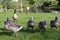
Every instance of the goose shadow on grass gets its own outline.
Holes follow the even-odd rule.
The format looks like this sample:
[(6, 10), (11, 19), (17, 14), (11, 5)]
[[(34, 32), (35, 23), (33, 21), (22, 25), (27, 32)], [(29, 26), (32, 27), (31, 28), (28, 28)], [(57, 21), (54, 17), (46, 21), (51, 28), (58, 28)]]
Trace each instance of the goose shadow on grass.
[(25, 29), (21, 29), (20, 32), (29, 33), (37, 33), (38, 32), (42, 35), (50, 32), (50, 33), (58, 31), (57, 32), (59, 31), (56, 30), (54, 31), (49, 29), (49, 30), (44, 31), (37, 29), (31, 30), (33, 29), (27, 29), (29, 30)]
[(40, 32), (39, 29), (32, 29), (34, 30), (30, 29), (21, 29), (20, 32), (29, 33), (33, 33)]
[(5, 35), (12, 36), (13, 32), (5, 30), (4, 28), (0, 28), (1, 32), (0, 31), (0, 35)]
[[(38, 32), (42, 35), (46, 33), (41, 31), (38, 29), (34, 29), (32, 32), (32, 29), (27, 29), (29, 30), (25, 29), (21, 29), (20, 32), (27, 33), (37, 33)], [(12, 36), (13, 32), (9, 31), (7, 31), (3, 28), (0, 28), (1, 32), (0, 31), (0, 35), (5, 35)], [(50, 32), (50, 31), (49, 30), (49, 32)]]

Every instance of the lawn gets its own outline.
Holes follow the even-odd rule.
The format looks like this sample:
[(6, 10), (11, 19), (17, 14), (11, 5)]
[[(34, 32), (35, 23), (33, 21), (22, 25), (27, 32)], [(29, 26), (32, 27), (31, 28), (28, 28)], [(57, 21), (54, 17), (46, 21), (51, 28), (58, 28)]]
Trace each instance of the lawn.
[[(11, 19), (12, 20), (13, 13), (11, 12), (6, 13), (8, 14), (2, 13), (0, 13), (0, 40), (60, 40), (60, 26), (59, 24), (58, 29), (53, 28), (51, 31), (51, 29), (49, 23), (50, 25), (50, 20), (54, 19), (55, 16), (59, 16), (58, 17), (60, 23), (60, 14), (56, 14), (48, 13), (38, 13), (40, 14), (36, 13), (38, 14), (33, 13), (26, 15), (28, 14), (24, 14), (18, 13), (17, 12), (18, 18), (19, 16), (18, 21), (13, 22), (15, 23), (23, 26), (23, 29), (18, 32), (17, 33), (17, 38), (15, 38), (15, 37), (11, 35), (10, 31), (7, 31), (3, 30), (4, 26), (3, 23), (6, 19), (7, 17)], [(35, 23), (34, 31), (33, 34), (30, 28), (29, 31), (28, 33), (26, 29), (28, 28), (26, 27), (27, 21), (28, 21), (30, 16), (33, 16)], [(47, 27), (45, 33), (39, 31), (38, 26), (39, 21), (41, 21), (42, 20), (46, 20), (47, 24)]]

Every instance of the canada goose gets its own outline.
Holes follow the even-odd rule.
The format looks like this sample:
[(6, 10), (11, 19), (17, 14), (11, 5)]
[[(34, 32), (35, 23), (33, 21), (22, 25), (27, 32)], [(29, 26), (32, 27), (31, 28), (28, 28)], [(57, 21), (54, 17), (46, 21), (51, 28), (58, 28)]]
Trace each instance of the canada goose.
[(10, 31), (14, 32), (15, 35), (16, 33), (17, 32), (22, 29), (22, 26), (15, 24), (10, 20), (9, 19), (8, 17), (7, 19), (4, 23), (5, 28), (6, 30), (10, 30)]
[(16, 13), (16, 9), (14, 9), (13, 21), (18, 20), (18, 17)]
[(46, 23), (46, 21), (40, 21), (38, 26), (40, 27), (38, 28), (43, 30), (41, 31), (45, 31), (47, 26)]
[(27, 24), (27, 30), (29, 27), (32, 28), (33, 31), (34, 25), (33, 17), (31, 16), (28, 21)]
[(58, 17), (56, 15), (55, 19), (50, 21), (51, 30), (54, 26), (57, 30), (58, 23), (59, 25), (58, 21)]

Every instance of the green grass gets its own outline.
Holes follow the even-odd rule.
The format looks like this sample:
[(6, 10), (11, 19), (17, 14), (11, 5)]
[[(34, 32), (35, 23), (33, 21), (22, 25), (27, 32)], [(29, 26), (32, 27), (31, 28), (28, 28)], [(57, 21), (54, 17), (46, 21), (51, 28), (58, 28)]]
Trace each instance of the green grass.
[[(23, 26), (23, 29), (18, 32), (17, 33), (17, 38), (13, 38), (15, 37), (13, 35), (12, 37), (10, 31), (6, 31), (1, 29), (4, 28), (3, 22), (5, 21), (7, 17), (11, 19), (12, 20), (13, 13), (11, 12), (6, 13), (8, 14), (0, 13), (0, 40), (60, 40), (60, 26), (59, 24), (57, 31), (55, 28), (51, 30), (49, 23), (50, 23), (50, 20), (54, 19), (54, 16), (58, 16), (59, 20), (60, 23), (60, 14), (55, 15), (55, 14), (44, 13), (43, 15), (43, 13), (37, 14), (33, 14), (33, 13), (28, 15), (26, 14), (21, 14), (19, 13), (17, 14), (19, 18), (18, 21), (15, 22), (15, 23)], [(31, 32), (31, 28), (28, 33), (26, 29), (28, 28), (26, 27), (27, 21), (28, 21), (30, 16), (33, 16), (34, 17), (35, 25), (34, 29), (34, 33)], [(45, 33), (39, 32), (38, 27), (38, 25), (39, 21), (43, 20), (43, 19), (47, 21), (47, 25), (46, 32)]]

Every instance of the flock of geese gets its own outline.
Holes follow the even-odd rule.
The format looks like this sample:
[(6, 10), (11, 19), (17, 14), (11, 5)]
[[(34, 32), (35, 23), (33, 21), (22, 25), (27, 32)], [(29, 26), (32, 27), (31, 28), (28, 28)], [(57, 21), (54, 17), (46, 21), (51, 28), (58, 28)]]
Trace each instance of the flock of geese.
[(8, 17), (4, 23), (4, 28), (7, 30), (12, 31), (15, 35), (16, 38), (16, 32), (17, 32), (22, 29), (22, 26), (14, 23), (14, 21), (18, 19), (18, 17), (16, 13), (16, 9), (14, 9), (13, 21), (11, 21)]
[[(22, 26), (14, 23), (14, 21), (18, 19), (18, 17), (16, 13), (16, 9), (14, 9), (14, 13), (13, 20), (12, 22), (8, 17), (4, 23), (4, 27), (6, 30), (10, 30), (10, 31), (14, 32), (15, 35), (16, 33), (17, 32), (23, 28)], [(57, 30), (58, 23), (59, 25), (58, 21), (58, 17), (56, 16), (55, 15), (55, 19), (50, 21), (51, 30), (54, 26)], [(28, 21), (27, 24), (27, 29), (29, 28), (33, 28), (31, 29), (33, 30), (35, 24), (34, 23), (33, 17), (31, 16)], [(41, 21), (40, 21), (38, 25), (38, 26), (41, 31), (41, 28), (44, 32), (46, 29), (47, 25), (45, 20)]]

